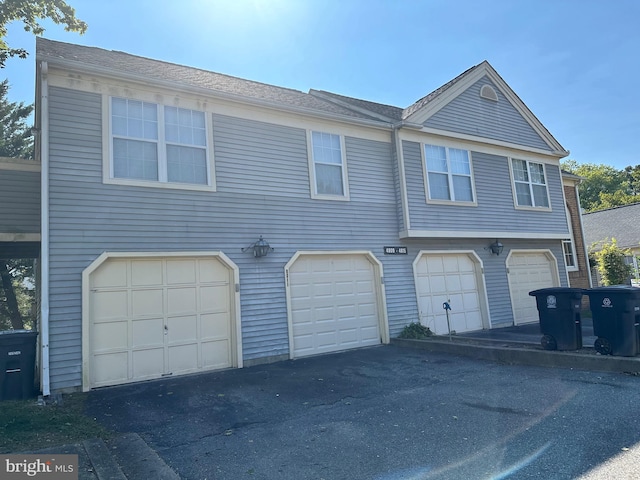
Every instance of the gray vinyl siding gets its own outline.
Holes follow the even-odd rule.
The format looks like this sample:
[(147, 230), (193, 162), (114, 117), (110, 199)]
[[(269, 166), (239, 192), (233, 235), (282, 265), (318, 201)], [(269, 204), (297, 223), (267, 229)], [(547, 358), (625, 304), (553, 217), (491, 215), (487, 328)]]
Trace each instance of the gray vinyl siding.
[[(245, 361), (288, 354), (288, 334), (284, 266), (298, 250), (370, 251), (383, 263), (390, 336), (396, 337), (405, 325), (418, 319), (412, 263), (420, 250), (473, 249), (484, 261), (493, 325), (512, 322), (504, 264), (509, 248), (553, 248), (558, 259), (562, 259), (560, 241), (503, 240), (505, 252), (499, 257), (489, 255), (484, 239), (425, 239), (399, 240), (399, 198), (391, 143), (345, 137), (351, 201), (311, 200), (305, 130), (219, 115), (212, 116), (217, 192), (209, 192), (102, 184), (102, 136), (100, 95), (50, 87), (50, 164), (49, 175), (50, 197), (50, 374), (52, 391), (81, 386), (82, 292), (82, 272), (104, 251), (156, 252), (175, 251), (222, 251), (239, 266), (243, 355)], [(262, 234), (276, 250), (260, 260), (240, 250), (256, 240)], [(408, 246), (409, 255), (383, 255), (385, 245)], [(505, 158), (491, 157), (477, 163), (492, 162), (509, 170)], [(407, 162), (419, 179), (417, 186), (422, 185), (421, 165)], [(407, 153), (420, 148), (415, 144), (405, 143)], [(445, 216), (427, 217), (437, 225)], [(495, 191), (482, 191), (486, 201)], [(470, 217), (463, 215), (461, 220), (468, 224)]]
[(562, 186), (560, 167), (549, 164), (545, 165), (547, 185), (550, 199), (551, 211), (537, 211), (516, 209), (514, 203), (513, 190), (507, 157), (471, 152), (477, 202), (477, 206), (446, 205), (427, 203), (426, 199), (424, 173), (419, 143), (403, 141), (403, 147), (411, 224), (411, 228), (416, 230), (445, 231), (494, 231), (511, 232), (515, 235), (522, 233), (568, 233)]
[[(76, 387), (81, 384), (81, 272), (104, 251), (222, 251), (239, 266), (244, 360), (288, 354), (288, 332), (285, 293), (284, 266), (298, 250), (366, 250), (382, 257), (382, 246), (398, 244), (398, 226), (390, 143), (347, 137), (345, 141), (351, 198), (349, 202), (310, 199), (306, 131), (299, 129), (216, 115), (213, 119), (217, 192), (207, 192), (102, 184), (102, 158), (101, 99), (99, 95), (51, 87), (50, 100), (50, 364), (52, 390)], [(276, 250), (259, 260), (240, 250), (257, 239), (262, 234)], [(404, 279), (387, 282), (387, 291), (413, 296)], [(388, 306), (400, 311), (407, 300), (388, 295)], [(386, 275), (394, 271), (396, 258), (382, 258)], [(405, 321), (403, 314), (389, 312), (390, 324), (397, 325)]]
[[(427, 120), (424, 124), (427, 127), (503, 141), (520, 145), (551, 151), (549, 146), (513, 106), (495, 85), (487, 77), (483, 77)], [(497, 93), (498, 102), (481, 98), (480, 93), (482, 86), (487, 84), (491, 85)]]
[(35, 234), (40, 233), (40, 173), (23, 171), (7, 170), (0, 168), (0, 203), (3, 207), (0, 213), (0, 233), (25, 234)]

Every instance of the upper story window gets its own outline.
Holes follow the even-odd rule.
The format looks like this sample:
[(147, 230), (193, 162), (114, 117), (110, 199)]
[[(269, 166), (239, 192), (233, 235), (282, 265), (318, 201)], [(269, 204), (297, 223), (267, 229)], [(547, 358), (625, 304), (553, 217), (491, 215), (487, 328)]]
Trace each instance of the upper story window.
[(520, 207), (545, 208), (550, 208), (550, 206), (544, 164), (516, 159), (511, 160), (513, 182), (514, 182), (516, 205)]
[(208, 186), (212, 184), (208, 158), (209, 152), (206, 119), (204, 112), (140, 101), (113, 97), (111, 101), (111, 178), (137, 182), (157, 182), (165, 184), (175, 184)]
[(343, 137), (335, 134), (315, 131), (310, 131), (311, 154), (310, 165), (312, 197), (330, 199), (347, 200), (349, 197)]
[(426, 168), (426, 175), (428, 187), (428, 200), (475, 203), (470, 154), (467, 150), (458, 149), (432, 145), (424, 145)]

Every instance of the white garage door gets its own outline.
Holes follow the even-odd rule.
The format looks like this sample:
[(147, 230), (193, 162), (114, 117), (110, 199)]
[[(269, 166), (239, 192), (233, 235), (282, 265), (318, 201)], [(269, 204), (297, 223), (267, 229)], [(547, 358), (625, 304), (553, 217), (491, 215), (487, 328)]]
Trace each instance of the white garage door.
[(232, 277), (229, 269), (216, 258), (194, 258), (173, 257), (169, 258), (109, 258), (90, 274), (89, 313), (89, 350), (90, 388), (161, 377), (229, 367), (233, 366), (234, 358), (230, 281)]
[(548, 252), (530, 252), (511, 252), (507, 261), (509, 285), (515, 325), (538, 322), (539, 318), (535, 298), (529, 296), (529, 292), (538, 289), (559, 286), (559, 278), (554, 257)]
[(292, 358), (379, 344), (381, 340), (380, 318), (378, 305), (379, 275), (376, 275), (375, 268), (366, 255), (358, 254), (330, 254), (325, 255), (300, 255), (288, 269), (290, 305), (290, 345)]
[(448, 302), (451, 307), (449, 314), (451, 329), (457, 333), (484, 329), (481, 288), (481, 279), (479, 264), (472, 255), (464, 253), (438, 254), (425, 253), (414, 262), (414, 269), (420, 319), (422, 324), (429, 327), (435, 334), (441, 335), (448, 334), (448, 329), (446, 312), (443, 308), (443, 303)]

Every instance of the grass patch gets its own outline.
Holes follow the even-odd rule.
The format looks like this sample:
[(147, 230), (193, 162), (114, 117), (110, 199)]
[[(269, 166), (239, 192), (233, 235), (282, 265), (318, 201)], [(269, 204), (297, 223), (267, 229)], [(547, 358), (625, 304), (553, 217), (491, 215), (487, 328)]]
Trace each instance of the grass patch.
[(62, 405), (50, 405), (40, 406), (36, 404), (35, 400), (15, 401), (5, 401), (0, 404), (0, 453), (7, 453), (37, 450), (67, 444), (74, 444), (86, 439), (95, 437), (108, 438), (111, 433), (95, 420), (84, 413), (84, 406), (86, 394), (78, 393), (64, 396), (64, 401)]

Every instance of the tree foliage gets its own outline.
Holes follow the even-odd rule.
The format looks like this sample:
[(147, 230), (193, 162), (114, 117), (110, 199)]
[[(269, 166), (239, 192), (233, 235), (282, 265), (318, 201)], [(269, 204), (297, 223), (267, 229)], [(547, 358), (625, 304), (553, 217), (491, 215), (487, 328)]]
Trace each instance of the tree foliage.
[(0, 68), (4, 67), (7, 59), (16, 56), (24, 59), (28, 54), (24, 48), (13, 48), (6, 43), (7, 28), (8, 24), (14, 21), (22, 21), (25, 31), (41, 36), (45, 30), (39, 21), (45, 19), (49, 19), (59, 25), (64, 25), (66, 31), (77, 32), (83, 35), (87, 28), (87, 24), (81, 20), (75, 17), (75, 10), (62, 0), (2, 0), (0, 4)]
[(609, 242), (604, 242), (601, 249), (593, 253), (597, 263), (597, 269), (601, 276), (603, 285), (607, 286), (627, 284), (632, 272), (632, 267), (625, 263), (625, 256), (632, 254), (627, 250), (620, 249), (617, 245), (616, 239), (614, 238)]
[(32, 308), (35, 302), (34, 277), (33, 259), (0, 259), (0, 330), (13, 329), (33, 328), (35, 321)]
[(8, 79), (0, 82), (0, 157), (23, 158), (33, 158), (33, 140), (27, 120), (33, 109), (32, 105), (25, 106), (24, 103), (10, 102), (7, 98), (9, 87)]
[(588, 212), (640, 202), (640, 165), (626, 167), (624, 170), (618, 170), (609, 165), (588, 163), (580, 164), (574, 160), (568, 160), (561, 163), (563, 169), (581, 177), (582, 181), (579, 186), (580, 202), (581, 207)]

